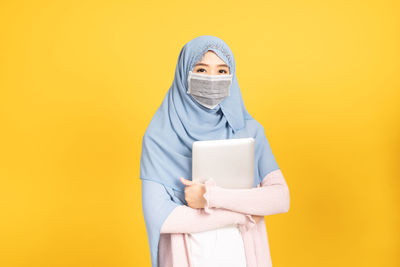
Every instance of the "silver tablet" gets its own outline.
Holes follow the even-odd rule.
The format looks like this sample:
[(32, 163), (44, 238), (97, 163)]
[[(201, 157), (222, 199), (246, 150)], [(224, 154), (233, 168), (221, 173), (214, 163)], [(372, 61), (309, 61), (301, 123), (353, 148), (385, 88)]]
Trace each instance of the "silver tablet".
[(235, 139), (211, 140), (193, 142), (192, 149), (192, 181), (203, 182), (210, 178), (213, 178), (217, 185), (224, 188), (238, 189), (243, 188), (252, 188), (254, 185), (254, 138), (239, 138)]

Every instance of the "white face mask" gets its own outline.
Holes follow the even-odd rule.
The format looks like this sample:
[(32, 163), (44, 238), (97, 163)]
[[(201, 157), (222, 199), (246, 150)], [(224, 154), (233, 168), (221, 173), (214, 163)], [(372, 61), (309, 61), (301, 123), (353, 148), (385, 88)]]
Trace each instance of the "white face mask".
[(230, 86), (232, 82), (233, 74), (215, 75), (210, 75), (194, 73), (191, 71), (189, 71), (188, 80), (188, 88), (187, 93), (191, 94), (196, 101), (200, 104), (210, 109), (214, 108), (225, 98), (230, 95)]

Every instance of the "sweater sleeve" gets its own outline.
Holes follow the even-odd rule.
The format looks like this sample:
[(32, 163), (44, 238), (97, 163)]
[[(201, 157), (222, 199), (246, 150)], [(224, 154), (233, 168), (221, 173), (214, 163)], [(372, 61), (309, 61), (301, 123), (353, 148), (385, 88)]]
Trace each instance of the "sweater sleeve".
[(263, 216), (288, 212), (290, 204), (289, 190), (286, 182), (280, 169), (278, 169), (268, 173), (263, 179), (261, 183), (256, 188), (246, 189), (228, 189), (219, 187), (211, 180), (206, 181), (206, 191), (204, 195), (207, 203), (205, 208), (205, 212), (213, 210), (211, 214), (216, 211), (212, 208), (221, 208), (246, 214), (258, 215)]
[(208, 214), (202, 209), (194, 209), (185, 205), (178, 205), (167, 218), (161, 228), (161, 233), (190, 233), (206, 231), (234, 224), (242, 226), (246, 229), (249, 229), (255, 225), (255, 222), (251, 215), (245, 214), (223, 209), (215, 209), (212, 214)]

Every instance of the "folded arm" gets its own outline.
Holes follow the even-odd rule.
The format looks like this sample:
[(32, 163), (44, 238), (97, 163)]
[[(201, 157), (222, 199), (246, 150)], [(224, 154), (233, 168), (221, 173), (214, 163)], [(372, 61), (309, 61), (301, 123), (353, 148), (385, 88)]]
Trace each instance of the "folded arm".
[(213, 208), (221, 208), (246, 214), (259, 215), (263, 216), (288, 212), (290, 204), (289, 190), (286, 182), (280, 169), (278, 169), (268, 173), (264, 178), (257, 188), (245, 189), (227, 189), (216, 186), (214, 182), (209, 180), (205, 182), (206, 192), (204, 196), (207, 202), (205, 209), (209, 211)]
[(221, 209), (215, 209), (213, 214), (208, 214), (202, 209), (194, 209), (185, 205), (180, 205), (172, 200), (172, 197), (164, 185), (153, 181), (146, 180), (142, 180), (142, 203), (145, 220), (148, 227), (155, 227), (160, 229), (160, 233), (189, 233), (205, 231), (215, 229), (229, 225), (237, 224), (249, 229), (256, 223), (251, 216), (229, 210)]
[(174, 209), (165, 221), (161, 229), (161, 233), (190, 233), (206, 231), (215, 229), (229, 225), (243, 225), (248, 228), (252, 227), (255, 223), (251, 216), (232, 211), (221, 209), (217, 209), (211, 214), (205, 213), (203, 209), (194, 209), (184, 205), (180, 205)]

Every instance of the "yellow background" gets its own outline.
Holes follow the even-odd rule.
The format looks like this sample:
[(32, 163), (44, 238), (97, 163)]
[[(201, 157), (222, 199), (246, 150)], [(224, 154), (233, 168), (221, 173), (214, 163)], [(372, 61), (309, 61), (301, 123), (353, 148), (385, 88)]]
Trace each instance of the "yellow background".
[(229, 45), (235, 55), (238, 81), (248, 110), (264, 127), (273, 151), (289, 186), (292, 204), (288, 213), (266, 217), (273, 266), (400, 266), (399, 202), (400, 98), (400, 7), (398, 1), (193, 1), (111, 1), (0, 1), (0, 266), (5, 267), (90, 267), (104, 267), (150, 266), (148, 243), (141, 207), (139, 168), (142, 135), (172, 82), (179, 52), (184, 44), (197, 36), (205, 34), (219, 36)]

